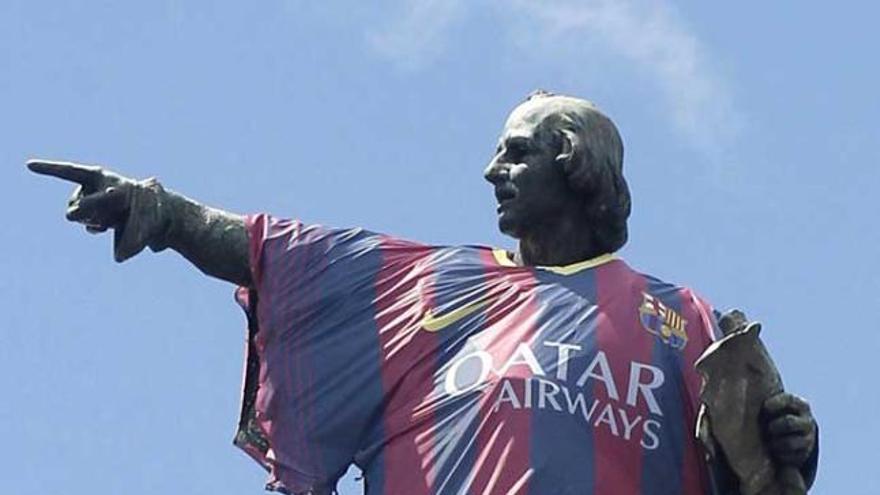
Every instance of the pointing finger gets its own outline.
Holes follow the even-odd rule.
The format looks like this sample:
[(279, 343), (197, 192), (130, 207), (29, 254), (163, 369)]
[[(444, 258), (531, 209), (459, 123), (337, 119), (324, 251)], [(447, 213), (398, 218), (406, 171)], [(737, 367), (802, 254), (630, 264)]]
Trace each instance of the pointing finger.
[(51, 176), (78, 183), (84, 185), (90, 185), (96, 182), (100, 178), (101, 168), (96, 166), (85, 165), (69, 162), (38, 160), (28, 160), (27, 165), (28, 169), (38, 174)]

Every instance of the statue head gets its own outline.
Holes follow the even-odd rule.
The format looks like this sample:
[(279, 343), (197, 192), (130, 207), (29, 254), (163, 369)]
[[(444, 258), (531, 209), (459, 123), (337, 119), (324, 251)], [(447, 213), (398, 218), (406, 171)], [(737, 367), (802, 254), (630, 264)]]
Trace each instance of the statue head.
[(591, 241), (598, 253), (617, 251), (627, 241), (627, 221), (631, 208), (629, 191), (622, 172), (623, 152), (622, 140), (613, 122), (588, 101), (577, 98), (536, 91), (512, 111), (505, 124), (495, 155), (484, 172), (485, 178), (493, 184), (498, 205), (499, 227), (502, 232), (517, 239), (538, 237), (564, 223), (566, 228), (589, 232)]

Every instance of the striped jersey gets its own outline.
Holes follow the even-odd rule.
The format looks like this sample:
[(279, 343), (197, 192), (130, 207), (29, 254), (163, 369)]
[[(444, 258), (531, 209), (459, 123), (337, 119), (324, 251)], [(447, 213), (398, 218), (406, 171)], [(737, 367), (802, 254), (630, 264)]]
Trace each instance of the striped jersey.
[(515, 267), (506, 251), (478, 246), (430, 246), (358, 229), (336, 229), (258, 215), (247, 218), (253, 286), (239, 289), (238, 299), (248, 313), (249, 330), (241, 417), (236, 443), (270, 471), (268, 488), (288, 493), (330, 493), (351, 462), (363, 469), (367, 495), (501, 494), (694, 495), (710, 492), (703, 453), (694, 437), (700, 380), (692, 364), (718, 335), (711, 308), (691, 291), (634, 271), (621, 259), (611, 254), (563, 267)]

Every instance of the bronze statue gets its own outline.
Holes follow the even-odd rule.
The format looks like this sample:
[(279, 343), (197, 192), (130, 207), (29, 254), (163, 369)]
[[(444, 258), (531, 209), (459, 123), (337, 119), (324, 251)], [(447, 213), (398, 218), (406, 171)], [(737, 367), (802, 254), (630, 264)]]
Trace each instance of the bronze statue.
[[(613, 122), (586, 100), (538, 91), (513, 110), (505, 125), (494, 156), (483, 174), (492, 185), (498, 204), (498, 225), (502, 232), (518, 240), (519, 248), (507, 261), (520, 267), (558, 267), (594, 259), (617, 251), (627, 241), (627, 222), (630, 212), (630, 194), (622, 173), (623, 145)], [(154, 252), (169, 248), (183, 255), (204, 273), (252, 290), (259, 297), (251, 265), (248, 226), (244, 216), (205, 206), (163, 187), (154, 179), (137, 181), (99, 167), (66, 162), (30, 160), (27, 167), (34, 172), (64, 179), (79, 185), (68, 203), (67, 219), (84, 225), (90, 233), (114, 230), (114, 258), (121, 263), (149, 246)], [(815, 476), (817, 427), (806, 401), (780, 389), (762, 401), (756, 430), (764, 436), (761, 445), (775, 466), (800, 470), (808, 487)], [(726, 461), (723, 455), (714, 457), (708, 472), (723, 493), (736, 493), (742, 482), (736, 459)], [(675, 312), (659, 303), (645, 311), (648, 316), (668, 319), (657, 324), (657, 341), (677, 347), (684, 344), (675, 340), (676, 332), (686, 335), (685, 324), (671, 316)], [(633, 401), (652, 399), (651, 388), (656, 382), (631, 384)], [(608, 379), (598, 355), (583, 376), (585, 380)], [(336, 480), (330, 479), (316, 483), (309, 493), (332, 490)], [(583, 487), (566, 487), (562, 478), (557, 493), (585, 493)], [(535, 364), (526, 352), (510, 366), (527, 364), (534, 372)], [(563, 347), (559, 347), (558, 377), (564, 375)], [(489, 304), (480, 300), (470, 306), (474, 311)], [(634, 368), (636, 381), (647, 368)], [(605, 383), (611, 397), (621, 395)], [(576, 346), (571, 343), (565, 352), (574, 355)], [(553, 392), (545, 382), (540, 382), (543, 392)], [(646, 293), (646, 303), (655, 304)]]

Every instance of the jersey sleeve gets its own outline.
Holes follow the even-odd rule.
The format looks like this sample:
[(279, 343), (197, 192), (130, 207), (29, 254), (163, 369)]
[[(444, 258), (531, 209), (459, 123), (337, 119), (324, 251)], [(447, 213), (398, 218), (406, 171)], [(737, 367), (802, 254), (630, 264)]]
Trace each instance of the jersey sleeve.
[(699, 409), (700, 402), (699, 395), (702, 381), (694, 366), (696, 362), (705, 350), (714, 342), (723, 336), (717, 322), (716, 312), (712, 306), (692, 291), (686, 288), (682, 290), (682, 314), (687, 323), (688, 342), (684, 350), (684, 373), (688, 399), (694, 411)]
[(330, 493), (351, 462), (361, 440), (382, 403), (379, 347), (373, 307), (375, 280), (381, 260), (382, 236), (360, 229), (334, 229), (257, 214), (246, 218), (250, 244), (251, 287), (237, 289), (238, 302), (246, 309), (249, 324), (241, 416), (235, 443), (270, 472), (267, 488), (288, 493)]

